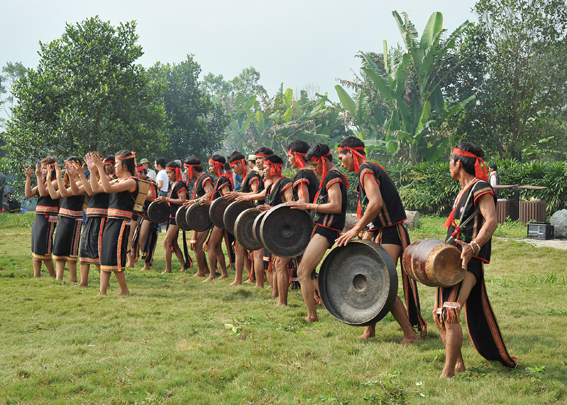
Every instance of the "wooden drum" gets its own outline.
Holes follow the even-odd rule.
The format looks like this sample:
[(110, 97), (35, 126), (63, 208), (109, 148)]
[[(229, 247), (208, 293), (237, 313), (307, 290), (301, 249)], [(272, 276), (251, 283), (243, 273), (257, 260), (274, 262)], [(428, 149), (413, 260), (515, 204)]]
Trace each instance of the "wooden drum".
[(414, 242), (404, 251), (402, 262), (404, 271), (413, 279), (428, 286), (450, 287), (456, 285), (464, 279), (466, 272), (462, 267), (461, 253), (458, 248), (452, 245), (448, 244), (436, 239), (425, 239), (425, 240)]

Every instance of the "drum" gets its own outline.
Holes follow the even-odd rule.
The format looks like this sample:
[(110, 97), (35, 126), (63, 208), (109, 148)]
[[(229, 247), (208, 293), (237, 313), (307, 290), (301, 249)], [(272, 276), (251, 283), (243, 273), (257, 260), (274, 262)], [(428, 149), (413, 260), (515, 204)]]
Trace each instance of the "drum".
[(259, 245), (265, 249), (265, 247), (262, 242), (260, 235), (260, 231), (262, 220), (264, 217), (266, 213), (266, 211), (264, 211), (259, 214), (254, 221), (254, 223), (252, 229), (252, 234), (254, 239)]
[(159, 224), (167, 221), (169, 217), (170, 213), (170, 209), (169, 204), (165, 202), (161, 202), (153, 201), (148, 207), (148, 217), (151, 222)]
[(457, 284), (463, 280), (466, 273), (466, 269), (462, 269), (462, 264), (461, 253), (458, 248), (452, 245), (448, 244), (436, 239), (425, 239), (425, 240), (414, 242), (405, 250), (402, 259), (403, 270), (413, 279), (428, 286), (450, 287)]
[(309, 213), (303, 210), (292, 209), (284, 203), (273, 208), (264, 215), (262, 221), (260, 228), (260, 238), (263, 245), (271, 253), (276, 256), (284, 258), (293, 258), (302, 254), (305, 250), (311, 238), (313, 230), (313, 221)]
[(235, 222), (240, 213), (247, 209), (255, 207), (252, 202), (244, 201), (242, 202), (234, 201), (227, 207), (224, 213), (223, 220), (225, 227), (231, 234), (235, 235)]
[(211, 227), (212, 223), (209, 216), (209, 206), (196, 203), (189, 207), (186, 211), (186, 221), (189, 228), (198, 232), (202, 232), (207, 230)]
[(141, 180), (142, 179), (137, 179), (138, 183), (138, 194), (136, 198), (134, 208), (133, 206), (133, 211), (139, 212), (143, 212), (144, 210), (144, 206), (147, 196), (148, 191), (150, 190), (151, 184), (149, 181)]
[(261, 211), (257, 208), (249, 208), (238, 215), (234, 225), (235, 231), (235, 236), (240, 245), (249, 250), (252, 251), (262, 248), (262, 245), (255, 240), (253, 236), (253, 227), (255, 219), (260, 215)]
[(175, 217), (177, 226), (182, 230), (185, 231), (190, 231), (191, 229), (187, 223), (186, 218), (186, 213), (187, 207), (183, 206), (181, 206), (178, 210)]
[(231, 203), (223, 197), (219, 197), (213, 201), (209, 209), (209, 216), (213, 224), (217, 227), (221, 229), (225, 229), (224, 220), (223, 222), (224, 213), (226, 209)]
[(330, 252), (321, 265), (318, 280), (321, 298), (327, 310), (337, 319), (347, 324), (355, 326), (366, 326), (380, 321), (390, 310), (397, 295), (398, 283), (398, 278), (395, 265), (388, 253), (379, 244), (366, 240), (352, 240), (345, 246), (337, 247)]

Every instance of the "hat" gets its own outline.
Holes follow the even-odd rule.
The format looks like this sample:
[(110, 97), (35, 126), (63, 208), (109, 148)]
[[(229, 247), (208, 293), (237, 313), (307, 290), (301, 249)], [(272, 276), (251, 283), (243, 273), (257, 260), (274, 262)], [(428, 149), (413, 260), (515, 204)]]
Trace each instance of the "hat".
[(250, 154), (248, 157), (249, 162), (250, 160), (254, 161), (256, 160), (256, 156), (254, 154)]
[(141, 158), (140, 164), (148, 163), (149, 165), (149, 163), (148, 159), (144, 158), (142, 160)]

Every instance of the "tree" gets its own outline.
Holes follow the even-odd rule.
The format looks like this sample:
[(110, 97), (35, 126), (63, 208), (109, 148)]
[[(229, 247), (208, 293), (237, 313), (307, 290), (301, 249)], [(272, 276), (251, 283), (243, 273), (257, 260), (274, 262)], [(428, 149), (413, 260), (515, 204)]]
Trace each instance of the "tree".
[(225, 129), (228, 124), (229, 119), (220, 103), (212, 99), (203, 88), (198, 79), (201, 69), (199, 64), (194, 60), (192, 55), (188, 55), (186, 60), (178, 64), (171, 65), (158, 63), (153, 67), (149, 69), (149, 74), (157, 81), (164, 83), (162, 97), (168, 119), (167, 131), (169, 135), (164, 157), (171, 160), (190, 155), (194, 155), (204, 158), (209, 156), (221, 146)]
[(130, 148), (141, 154), (161, 152), (166, 144), (164, 130), (166, 121), (165, 108), (157, 101), (163, 85), (151, 79), (140, 65), (134, 63), (143, 54), (142, 47), (136, 43), (138, 39), (135, 22), (122, 23), (116, 27), (95, 17), (74, 25), (66, 23), (65, 32), (61, 38), (46, 44), (40, 42), (40, 60), (37, 69), (28, 69), (27, 74), (19, 80), (14, 89), (14, 96), (18, 99), (18, 103), (8, 124), (7, 139), (10, 158), (23, 163), (36, 161), (49, 153), (65, 157), (70, 154), (81, 155), (92, 150), (98, 150), (103, 153), (113, 153), (120, 149)]
[[(13, 62), (8, 62), (6, 66), (2, 68), (3, 75), (0, 75), (0, 114), (3, 112), (7, 117), (11, 117), (13, 108), (16, 101), (13, 95), (13, 89), (18, 80), (26, 74), (26, 69), (21, 62), (11, 63)], [(0, 129), (4, 129), (6, 119), (0, 116)], [(8, 92), (8, 96), (2, 101), (2, 95)]]

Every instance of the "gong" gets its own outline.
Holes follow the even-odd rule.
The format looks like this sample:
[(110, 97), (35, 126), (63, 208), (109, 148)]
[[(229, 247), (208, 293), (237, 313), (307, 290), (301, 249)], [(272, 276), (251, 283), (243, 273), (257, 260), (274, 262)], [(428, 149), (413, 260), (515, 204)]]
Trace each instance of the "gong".
[(245, 210), (254, 207), (254, 203), (247, 201), (241, 201), (243, 202), (234, 201), (228, 205), (224, 212), (223, 220), (225, 227), (230, 233), (234, 235), (235, 231), (235, 222), (239, 214)]
[(168, 202), (161, 202), (153, 201), (148, 207), (147, 215), (150, 221), (157, 224), (163, 223), (167, 221), (169, 217), (170, 213), (170, 208)]
[(198, 203), (195, 203), (189, 207), (186, 211), (186, 221), (188, 226), (193, 230), (200, 232), (208, 230), (211, 227), (212, 223), (209, 216), (209, 206)]
[(254, 221), (254, 223), (252, 229), (252, 234), (254, 239), (259, 245), (265, 249), (265, 247), (262, 242), (260, 235), (260, 231), (262, 220), (265, 217), (266, 211), (264, 211), (259, 214)]
[(261, 211), (257, 208), (249, 208), (238, 215), (234, 226), (235, 232), (235, 236), (240, 245), (246, 249), (252, 251), (262, 248), (262, 245), (255, 240), (253, 236), (253, 227), (255, 219), (260, 215)]
[(395, 264), (385, 249), (373, 242), (366, 240), (352, 240), (345, 246), (335, 248), (328, 255), (321, 266), (319, 274), (319, 286), (321, 298), (327, 310), (337, 319), (347, 324), (355, 326), (366, 326), (380, 321), (390, 310), (397, 295), (398, 283), (398, 278)]
[(221, 229), (225, 229), (224, 221), (223, 220), (224, 213), (226, 209), (231, 203), (222, 196), (213, 201), (209, 209), (209, 215), (212, 222), (215, 226)]
[(263, 216), (260, 228), (260, 238), (263, 245), (269, 252), (276, 256), (284, 258), (293, 258), (302, 254), (305, 250), (311, 238), (313, 230), (313, 221), (309, 213), (303, 210), (292, 209), (284, 203), (278, 205), (270, 210)]
[(183, 231), (187, 231), (191, 230), (191, 229), (187, 223), (186, 218), (186, 213), (187, 207), (183, 206), (180, 206), (177, 212), (175, 217), (177, 226)]

